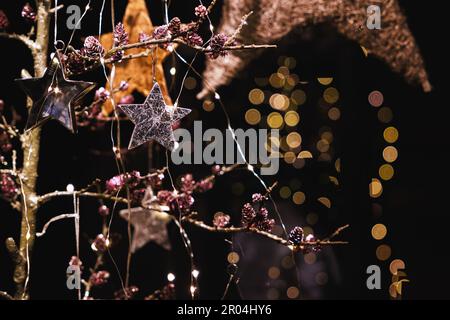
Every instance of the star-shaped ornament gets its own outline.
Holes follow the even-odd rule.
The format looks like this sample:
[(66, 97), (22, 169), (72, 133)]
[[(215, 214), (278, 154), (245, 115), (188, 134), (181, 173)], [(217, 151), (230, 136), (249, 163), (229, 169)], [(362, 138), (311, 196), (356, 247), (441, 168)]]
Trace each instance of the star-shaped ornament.
[(147, 97), (143, 104), (128, 104), (119, 106), (135, 125), (135, 127), (128, 148), (131, 149), (151, 140), (155, 140), (163, 146), (171, 151), (173, 150), (176, 144), (172, 126), (176, 122), (184, 117), (192, 110), (175, 106), (168, 106), (165, 102), (159, 84), (155, 83), (150, 93)]
[(151, 187), (147, 187), (142, 203), (142, 207), (131, 208), (130, 210), (124, 209), (120, 211), (120, 216), (131, 223), (133, 225), (134, 229), (131, 247), (131, 252), (133, 253), (144, 246), (149, 242), (154, 242), (167, 250), (171, 250), (171, 245), (168, 237), (167, 226), (171, 219), (170, 215), (165, 212), (170, 210), (167, 206), (161, 206), (156, 202), (156, 198), (153, 194)]
[(90, 82), (66, 80), (60, 61), (55, 54), (42, 77), (36, 78), (27, 78), (15, 80), (26, 94), (33, 100), (33, 104), (31, 108), (25, 129), (30, 130), (41, 125), (49, 119), (54, 119), (58, 121), (69, 130), (74, 133), (76, 132), (76, 122), (74, 108), (86, 94), (94, 88), (95, 84)]
[[(137, 58), (120, 62), (115, 64), (115, 74), (113, 82), (113, 88), (118, 88), (122, 80), (129, 80), (127, 89), (115, 92), (114, 99), (118, 101), (125, 96), (138, 92), (144, 96), (148, 95), (154, 79), (153, 70), (155, 74), (156, 81), (160, 84), (165, 100), (170, 104), (171, 102), (164, 74), (163, 63), (166, 58), (172, 53), (169, 50), (157, 47), (155, 54), (155, 68), (153, 68), (152, 56)], [(122, 22), (126, 31), (128, 32), (129, 39), (129, 43), (139, 43), (139, 34), (142, 32), (150, 36), (153, 32), (155, 28), (150, 18), (149, 11), (144, 0), (129, 0), (124, 15)], [(100, 41), (103, 46), (108, 49), (112, 47), (113, 43), (113, 33), (107, 33), (100, 36)], [(103, 105), (103, 113), (110, 114), (114, 109), (109, 98)], [(137, 54), (143, 52), (142, 48), (127, 49), (127, 54)], [(176, 49), (176, 43), (171, 46)], [(107, 84), (106, 88), (109, 88), (109, 84)]]
[[(302, 34), (312, 34), (306, 30), (314, 26), (326, 24), (340, 34), (364, 47), (364, 54), (370, 53), (386, 63), (391, 69), (400, 74), (410, 83), (422, 85), (424, 91), (430, 91), (431, 87), (420, 50), (408, 25), (407, 20), (397, 0), (377, 0), (373, 1), (363, 0), (282, 0), (278, 1), (268, 0), (227, 0), (222, 12), (222, 18), (217, 33), (233, 34), (241, 19), (243, 13), (253, 12), (244, 28), (237, 36), (237, 41), (241, 43), (272, 44), (278, 42), (282, 39), (299, 37), (299, 33), (294, 30), (302, 30)], [(204, 89), (198, 94), (198, 98), (205, 98), (223, 85), (227, 85), (250, 64), (250, 62), (260, 56), (264, 50), (248, 50), (246, 51), (231, 51), (226, 57), (207, 61), (203, 77)], [(371, 29), (366, 25), (370, 21), (367, 10), (370, 5), (378, 5), (380, 9), (381, 29)]]

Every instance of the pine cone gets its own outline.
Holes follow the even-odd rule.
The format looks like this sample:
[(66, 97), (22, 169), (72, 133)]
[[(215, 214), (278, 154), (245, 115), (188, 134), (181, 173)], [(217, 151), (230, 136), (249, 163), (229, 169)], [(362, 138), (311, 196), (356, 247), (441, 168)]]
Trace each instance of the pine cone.
[(125, 29), (123, 24), (120, 22), (115, 26), (113, 34), (114, 36), (114, 47), (126, 45), (129, 43), (129, 38), (128, 34)]
[(291, 241), (294, 245), (298, 245), (302, 243), (304, 234), (304, 232), (302, 228), (298, 226), (296, 226), (290, 231), (289, 236), (289, 241)]
[(227, 52), (224, 49), (225, 44), (228, 40), (228, 36), (222, 33), (219, 34), (215, 35), (214, 35), (211, 40), (209, 47), (211, 51), (207, 53), (207, 56), (211, 58), (211, 59), (215, 59), (219, 57), (220, 56), (226, 56)]
[(27, 2), (24, 6), (21, 13), (22, 17), (28, 21), (29, 22), (35, 22), (36, 18), (36, 13), (31, 5)]
[(172, 18), (168, 25), (168, 29), (169, 31), (172, 35), (176, 35), (180, 33), (181, 25), (181, 20), (177, 17), (173, 17), (175, 18)]
[(93, 36), (88, 36), (85, 40), (84, 44), (83, 51), (82, 53), (86, 56), (92, 58), (98, 58), (99, 56), (103, 56), (104, 52), (104, 49), (98, 39)]
[(185, 42), (189, 45), (192, 46), (202, 46), (203, 44), (203, 40), (201, 36), (194, 32), (188, 32), (184, 38)]

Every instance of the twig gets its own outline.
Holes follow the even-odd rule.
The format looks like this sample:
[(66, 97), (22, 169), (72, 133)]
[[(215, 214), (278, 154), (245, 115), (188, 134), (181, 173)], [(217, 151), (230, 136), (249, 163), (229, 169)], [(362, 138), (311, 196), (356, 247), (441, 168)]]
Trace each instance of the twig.
[(49, 13), (54, 13), (54, 12), (59, 10), (65, 7), (63, 6), (65, 5), (61, 4), (59, 5), (58, 6), (53, 8), (49, 10)]
[[(173, 44), (181, 44), (189, 47), (197, 51), (205, 53), (212, 52), (212, 48), (198, 46), (194, 45), (189, 45), (184, 41), (180, 39), (173, 39), (167, 38), (165, 39), (156, 39), (126, 45), (114, 48), (107, 52), (103, 58), (101, 58), (105, 64), (118, 63), (132, 59), (145, 57), (149, 56), (151, 51), (147, 50), (139, 53), (124, 55), (120, 61), (115, 61), (110, 58), (115, 52), (120, 51), (124, 51), (129, 49), (138, 48), (148, 47), (149, 45), (166, 44), (172, 43)], [(251, 50), (258, 49), (273, 48), (277, 48), (277, 45), (265, 44), (260, 45), (254, 44), (244, 45), (223, 46), (223, 51)], [(91, 65), (87, 67), (82, 71), (72, 73), (68, 72), (68, 75), (79, 75), (84, 73), (90, 71), (94, 70), (102, 65), (100, 59), (95, 59), (98, 60)]]
[(59, 220), (70, 218), (74, 218), (78, 215), (74, 214), (61, 214), (50, 219), (44, 226), (41, 232), (37, 232), (36, 235), (36, 237), (40, 237), (44, 235), (45, 235), (46, 232), (51, 223), (52, 223)]
[(6, 300), (14, 300), (14, 298), (6, 292), (2, 291), (0, 291), (0, 297)]
[(54, 191), (38, 197), (37, 200), (39, 206), (45, 203), (54, 198), (64, 196), (73, 196), (74, 192), (77, 196), (82, 197), (88, 197), (106, 200), (115, 201), (121, 203), (128, 203), (128, 199), (121, 197), (117, 197), (106, 193), (86, 192), (74, 191), (76, 192), (62, 191)]
[[(317, 245), (322, 246), (337, 245), (348, 244), (348, 241), (331, 241), (326, 239), (322, 240), (310, 241), (312, 242), (302, 241), (299, 245), (294, 245), (289, 241), (275, 235), (271, 233), (254, 228), (239, 227), (235, 227), (219, 228), (212, 226), (210, 226), (201, 221), (194, 219), (189, 216), (182, 217), (182, 222), (186, 222), (211, 232), (222, 233), (236, 233), (245, 232), (254, 233), (274, 241), (280, 244), (289, 247), (291, 250), (296, 251), (308, 247)], [(348, 227), (348, 224), (336, 230), (333, 234), (338, 234), (336, 233), (339, 229), (338, 233)]]

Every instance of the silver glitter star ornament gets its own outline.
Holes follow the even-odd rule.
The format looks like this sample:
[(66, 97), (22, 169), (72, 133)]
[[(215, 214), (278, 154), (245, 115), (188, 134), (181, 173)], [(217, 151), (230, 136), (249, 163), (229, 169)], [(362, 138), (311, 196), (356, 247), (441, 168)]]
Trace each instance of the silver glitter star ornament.
[(176, 143), (172, 127), (173, 124), (184, 117), (192, 110), (175, 106), (168, 106), (165, 102), (159, 84), (155, 83), (150, 93), (147, 97), (143, 104), (131, 104), (119, 105), (119, 107), (130, 119), (135, 125), (129, 145), (128, 149), (134, 148), (150, 140), (155, 140), (163, 146), (171, 151), (175, 148)]
[(143, 206), (129, 209), (124, 209), (120, 211), (120, 216), (131, 223), (134, 229), (131, 246), (131, 252), (133, 253), (144, 246), (149, 242), (155, 242), (163, 248), (167, 250), (171, 250), (171, 246), (167, 230), (167, 225), (171, 220), (171, 216), (166, 212), (170, 209), (166, 206), (161, 206), (157, 203), (156, 198), (153, 194), (152, 188), (148, 186), (141, 204)]

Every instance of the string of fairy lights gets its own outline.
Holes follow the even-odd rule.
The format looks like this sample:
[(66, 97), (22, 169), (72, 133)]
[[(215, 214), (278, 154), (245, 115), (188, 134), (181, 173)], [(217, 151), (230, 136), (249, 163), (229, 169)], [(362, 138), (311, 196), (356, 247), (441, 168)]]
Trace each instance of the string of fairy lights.
[[(377, 200), (382, 196), (383, 190), (383, 184), (393, 179), (395, 170), (393, 165), (397, 159), (399, 153), (395, 145), (399, 138), (399, 130), (394, 126), (390, 125), (393, 119), (393, 113), (392, 109), (384, 105), (384, 96), (380, 91), (374, 90), (368, 96), (368, 102), (376, 111), (377, 117), (384, 127), (383, 132), (383, 145), (382, 156), (383, 162), (378, 169), (378, 177), (372, 178), (369, 187), (369, 194), (373, 201), (372, 206), (373, 215), (374, 219), (379, 220), (382, 214), (382, 205)], [(390, 261), (389, 268), (390, 273), (392, 276), (391, 283), (389, 287), (389, 294), (392, 299), (400, 299), (402, 294), (402, 289), (403, 283), (410, 281), (406, 278), (406, 274), (403, 270), (407, 267), (405, 263), (402, 259), (397, 258)], [(377, 221), (371, 228), (371, 234), (374, 240), (378, 242), (385, 242), (388, 231), (387, 225)], [(382, 243), (377, 246), (375, 253), (378, 260), (382, 262), (386, 262), (390, 260), (392, 255), (392, 248), (386, 243)]]

